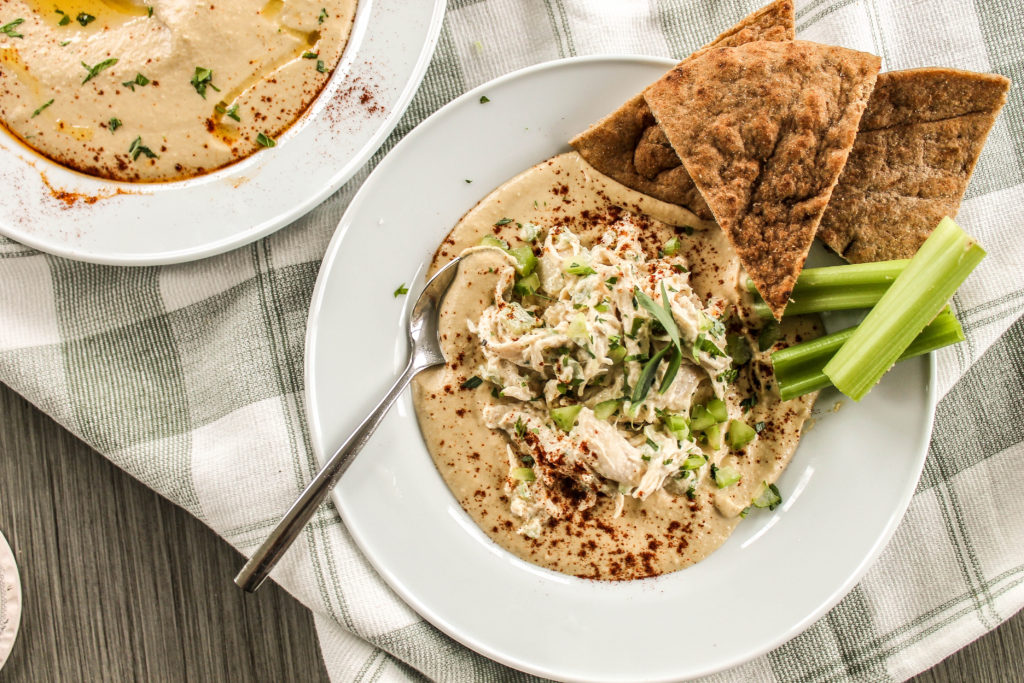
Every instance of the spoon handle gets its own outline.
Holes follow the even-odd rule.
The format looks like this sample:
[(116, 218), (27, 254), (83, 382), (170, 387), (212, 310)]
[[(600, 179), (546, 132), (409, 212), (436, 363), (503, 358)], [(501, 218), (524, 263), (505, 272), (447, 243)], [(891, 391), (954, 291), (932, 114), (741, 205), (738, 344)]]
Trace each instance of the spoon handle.
[(330, 458), (305, 489), (275, 528), (244, 566), (234, 580), (239, 587), (248, 592), (257, 590), (302, 530), (373, 433), (396, 399), (421, 368), (415, 367), (412, 357), (410, 362), (380, 402)]

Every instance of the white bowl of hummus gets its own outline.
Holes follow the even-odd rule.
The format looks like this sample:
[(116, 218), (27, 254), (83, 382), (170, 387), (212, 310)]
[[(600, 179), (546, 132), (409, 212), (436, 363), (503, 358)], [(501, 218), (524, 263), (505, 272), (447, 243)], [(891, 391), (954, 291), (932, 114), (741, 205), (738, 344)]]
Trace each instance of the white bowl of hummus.
[(397, 122), (425, 70), (438, 35), (444, 2), (422, 3), (396, 11), (388, 0), (273, 0), (257, 5), (235, 2), (211, 4), (184, 0), (72, 0), (52, 6), (29, 0), (13, 0), (0, 11), (0, 180), (3, 189), (1, 232), (21, 242), (59, 255), (104, 263), (146, 264), (191, 260), (246, 243), (302, 215), (351, 176)]
[[(933, 404), (931, 363), (927, 357), (899, 365), (860, 403), (841, 406), (836, 392), (823, 390), (796, 449), (781, 410), (802, 410), (806, 402), (780, 407), (763, 391), (755, 408), (742, 380), (734, 389), (708, 346), (677, 370), (676, 390), (661, 368), (632, 406), (640, 371), (614, 369), (626, 356), (674, 353), (668, 328), (654, 326), (648, 304), (690, 309), (695, 327), (678, 331), (691, 351), (699, 335), (723, 352), (733, 329), (716, 330), (717, 298), (734, 306), (736, 270), (713, 226), (615, 188), (568, 151), (565, 141), (664, 72), (671, 62), (652, 58), (599, 57), (560, 61), (525, 70), (486, 84), (445, 107), (403, 140), (369, 177), (343, 218), (327, 253), (313, 298), (306, 350), (306, 388), (312, 439), (321, 457), (339, 443), (405, 363), (404, 311), (432, 266), (480, 243), (486, 229), (492, 246), (466, 259), (468, 285), (445, 319), (448, 348), (461, 365), (427, 376), (398, 403), (336, 490), (335, 500), (348, 529), (385, 582), (423, 617), (461, 643), (520, 670), (560, 680), (671, 681), (712, 673), (743, 663), (799, 634), (849, 591), (890, 539), (913, 493), (925, 457)], [(533, 490), (559, 463), (539, 462), (552, 444), (580, 440), (585, 431), (599, 457), (584, 462), (594, 499), (572, 501), (604, 526), (567, 528), (552, 491)], [(525, 274), (494, 247), (510, 250), (531, 243), (541, 302), (523, 297)], [(550, 367), (540, 339), (561, 335), (581, 340), (576, 350)], [(680, 514), (708, 533), (679, 532), (670, 549), (663, 520)], [(765, 483), (776, 485), (783, 502), (751, 507)], [(734, 419), (753, 429), (729, 445), (719, 444)], [(689, 416), (689, 433), (673, 433), (671, 415)], [(690, 486), (708, 505), (686, 510)], [(641, 428), (626, 436), (611, 434), (623, 420)], [(643, 318), (649, 332), (632, 329), (632, 317)], [(696, 406), (713, 417), (694, 420)], [(600, 397), (600, 381), (614, 388)], [(529, 489), (517, 504), (520, 483)]]

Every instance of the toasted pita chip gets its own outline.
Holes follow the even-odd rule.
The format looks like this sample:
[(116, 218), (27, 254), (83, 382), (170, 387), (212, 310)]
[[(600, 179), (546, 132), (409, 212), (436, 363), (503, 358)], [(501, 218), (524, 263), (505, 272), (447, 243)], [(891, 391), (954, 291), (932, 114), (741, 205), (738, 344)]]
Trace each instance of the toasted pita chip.
[(847, 159), (880, 66), (879, 57), (843, 48), (802, 41), (784, 42), (755, 42), (735, 47), (711, 49), (678, 66), (645, 91), (645, 100), (738, 254), (752, 280), (777, 319), (781, 317), (833, 189)]
[(1004, 103), (1010, 83), (1006, 77), (940, 68), (928, 68), (880, 74), (861, 122), (856, 141), (819, 227), (818, 237), (845, 259), (855, 263), (912, 257), (943, 216), (955, 216), (986, 137)]
[[(641, 93), (570, 141), (579, 154), (599, 171), (629, 187), (659, 199), (686, 207), (702, 218), (711, 219), (711, 213), (662, 131), (658, 128)], [(747, 16), (704, 48), (733, 46), (761, 40), (784, 41), (794, 39), (794, 12), (792, 0), (778, 0)]]

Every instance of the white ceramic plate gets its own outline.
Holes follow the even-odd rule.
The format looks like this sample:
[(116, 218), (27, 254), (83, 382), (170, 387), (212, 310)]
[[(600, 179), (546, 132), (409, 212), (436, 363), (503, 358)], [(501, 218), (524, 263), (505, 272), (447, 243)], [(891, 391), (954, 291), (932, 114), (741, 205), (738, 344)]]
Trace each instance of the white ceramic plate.
[(0, 533), (0, 670), (4, 666), (11, 652), (19, 629), (22, 607), (22, 599), (20, 579), (13, 553), (4, 536)]
[(441, 28), (446, 1), (360, 0), (350, 40), (340, 63), (323, 92), (301, 119), (278, 139), (278, 145), (211, 174), (186, 181), (156, 184), (118, 183), (76, 173), (31, 151), (0, 126), (0, 233), (29, 246), (72, 259), (116, 265), (148, 265), (188, 261), (226, 251), (266, 235), (303, 215), (340, 187), (359, 169), (396, 125), (426, 71)]
[[(817, 424), (807, 432), (791, 465), (778, 483), (786, 502), (777, 512), (752, 514), (718, 552), (694, 567), (658, 578), (624, 583), (601, 583), (564, 576), (520, 561), (490, 541), (462, 510), (435, 469), (423, 443), (407, 391), (336, 489), (335, 499), (348, 529), (381, 575), (422, 616), (463, 644), (518, 669), (557, 679), (597, 681), (672, 681), (726, 669), (774, 648), (804, 630), (851, 589), (888, 542), (910, 501), (926, 455), (933, 405), (931, 362), (925, 357), (898, 365), (860, 405), (847, 401), (838, 414), (830, 412), (839, 396), (831, 390), (821, 394)], [(313, 437), (320, 455), (341, 442), (405, 365), (406, 343), (402, 324), (433, 250), (462, 215), (493, 188), (537, 162), (568, 149), (565, 141), (658, 77), (672, 62), (663, 59), (600, 57), (553, 62), (508, 75), (465, 94), (423, 123), (397, 146), (367, 180), (342, 219), (324, 261), (313, 299), (306, 347), (306, 390)], [(416, 283), (410, 297), (395, 299), (391, 293), (402, 283)]]

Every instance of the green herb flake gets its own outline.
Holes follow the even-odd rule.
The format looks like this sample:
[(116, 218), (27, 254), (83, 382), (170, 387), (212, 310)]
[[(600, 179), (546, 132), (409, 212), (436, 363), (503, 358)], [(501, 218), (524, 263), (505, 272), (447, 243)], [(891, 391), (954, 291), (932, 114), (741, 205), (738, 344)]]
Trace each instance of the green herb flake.
[(465, 179), (465, 183), (467, 184), (471, 184), (473, 181), (470, 179)]
[(0, 32), (11, 38), (24, 38), (23, 34), (17, 32), (16, 28), (26, 21), (22, 18), (18, 18), (0, 27)]
[(112, 117), (108, 122), (108, 127), (112, 134), (114, 132), (123, 125), (120, 119), (116, 118), (117, 117)]
[(481, 96), (479, 101), (481, 104), (485, 104), (490, 102), (490, 99), (486, 96)]
[(305, 52), (302, 56), (303, 59), (317, 59), (318, 57), (318, 53), (314, 52)]
[(51, 105), (52, 105), (55, 99), (51, 99), (46, 102), (36, 109), (32, 114), (30, 118), (34, 118)]
[(134, 92), (135, 86), (144, 86), (148, 85), (151, 81), (147, 77), (140, 73), (137, 73), (135, 78), (131, 81), (126, 81), (122, 83), (123, 86), (128, 88)]
[(58, 10), (59, 13), (63, 15), (61, 19), (59, 20), (58, 25), (63, 26), (70, 24), (71, 20), (70, 16)]
[(758, 338), (758, 345), (759, 351), (764, 352), (772, 348), (781, 336), (781, 329), (778, 323), (773, 320), (767, 323), (762, 329)]
[(276, 146), (276, 141), (271, 137), (262, 132), (259, 132), (256, 140), (259, 145), (266, 148), (270, 148)]
[(137, 160), (140, 155), (144, 155), (150, 159), (154, 159), (159, 158), (150, 148), (142, 144), (141, 136), (134, 139), (129, 148), (128, 153), (131, 157), (133, 161)]
[(190, 82), (198, 94), (200, 94), (205, 100), (207, 86), (218, 92), (221, 90), (213, 84), (213, 70), (196, 65), (194, 75)]
[(87, 26), (87, 25), (95, 20), (94, 16), (84, 12), (80, 12), (76, 17), (76, 21), (83, 27)]
[(323, 60), (317, 60), (316, 68), (319, 73), (327, 73), (328, 70)]
[(473, 389), (483, 384), (483, 380), (478, 376), (474, 375), (461, 384), (459, 388), (466, 389)]
[(318, 16), (318, 23), (321, 24), (328, 18), (328, 14), (326, 8), (321, 8), (320, 12)]
[(409, 291), (404, 282), (399, 287), (394, 290), (393, 294), (394, 298), (396, 298), (402, 295), (406, 295)]
[(147, 6), (147, 17), (152, 17), (153, 13), (153, 7), (151, 6)]
[(59, 43), (59, 46), (64, 47), (68, 45), (72, 41), (68, 40), (66, 40)]
[(88, 72), (86, 78), (81, 82), (84, 84), (96, 77), (104, 70), (114, 65), (118, 62), (118, 58), (109, 58), (89, 67), (84, 61), (80, 63)]
[(506, 225), (512, 222), (513, 222), (511, 218), (503, 217), (493, 225), (497, 226), (501, 226)]
[(225, 104), (222, 102), (215, 105), (215, 111), (236, 121), (241, 121), (240, 117), (237, 112), (239, 104), (234, 104), (229, 107), (225, 107)]

